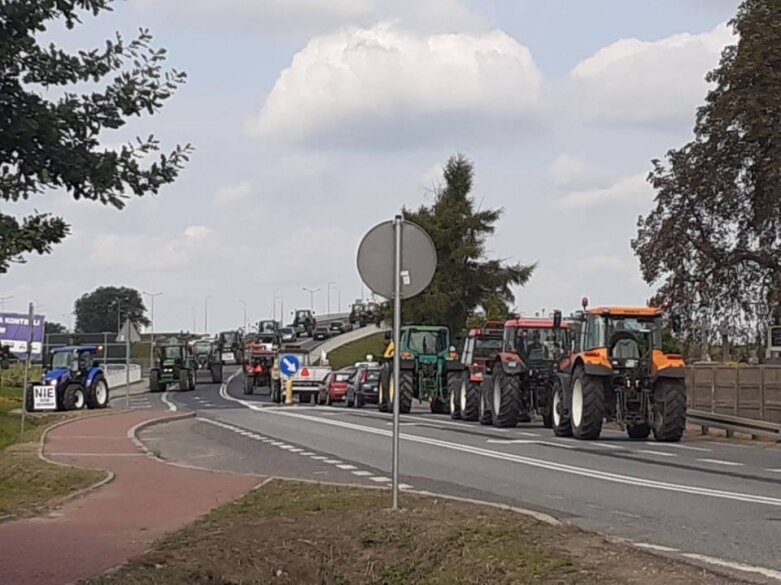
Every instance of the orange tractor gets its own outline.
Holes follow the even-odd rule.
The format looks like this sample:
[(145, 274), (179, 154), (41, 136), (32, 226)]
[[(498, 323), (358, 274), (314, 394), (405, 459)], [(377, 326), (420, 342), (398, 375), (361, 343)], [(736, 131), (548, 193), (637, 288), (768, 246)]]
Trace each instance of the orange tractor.
[[(665, 354), (662, 350), (662, 331), (663, 309), (647, 307), (600, 307), (588, 309), (588, 299), (583, 298), (583, 310), (579, 318), (579, 330), (572, 358), (556, 377), (553, 393), (553, 427), (556, 435), (587, 439), (599, 439), (604, 420), (613, 421), (633, 439), (646, 439), (653, 430), (656, 441), (676, 442), (682, 438), (686, 422), (685, 365), (681, 355)], [(673, 316), (671, 320), (674, 332), (679, 328), (678, 319)]]
[(245, 350), (244, 373), (244, 394), (248, 395), (253, 394), (255, 387), (271, 387), (271, 376), (276, 356), (276, 351), (272, 345), (261, 343), (250, 343)]
[(570, 323), (562, 322), (561, 311), (556, 311), (553, 317), (521, 317), (505, 322), (501, 349), (496, 356), (491, 378), (483, 387), (479, 404), (479, 419), (481, 424), (502, 427), (512, 427), (521, 422), (530, 422), (535, 414), (541, 415), (545, 426), (549, 428), (553, 425), (552, 402), (554, 382), (560, 369), (567, 368), (570, 355)]

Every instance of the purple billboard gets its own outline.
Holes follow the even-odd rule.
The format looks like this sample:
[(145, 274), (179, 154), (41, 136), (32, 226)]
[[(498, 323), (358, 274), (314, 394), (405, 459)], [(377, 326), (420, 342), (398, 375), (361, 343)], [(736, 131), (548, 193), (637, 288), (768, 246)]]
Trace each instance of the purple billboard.
[[(0, 345), (11, 347), (11, 351), (18, 359), (25, 359), (26, 355), (29, 332), (29, 318), (28, 314), (12, 313), (0, 313)], [(33, 325), (32, 361), (38, 361), (42, 360), (45, 316), (35, 314)]]

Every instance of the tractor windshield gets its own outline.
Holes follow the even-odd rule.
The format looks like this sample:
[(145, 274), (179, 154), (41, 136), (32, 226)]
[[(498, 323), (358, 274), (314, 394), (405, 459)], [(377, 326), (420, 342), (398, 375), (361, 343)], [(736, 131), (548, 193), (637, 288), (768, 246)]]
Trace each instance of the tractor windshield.
[(476, 338), (474, 353), (474, 358), (479, 359), (490, 359), (496, 356), (502, 350), (502, 339), (480, 338)]
[(448, 330), (444, 328), (437, 330), (418, 330), (414, 329), (410, 330), (408, 338), (408, 349), (413, 352), (421, 354), (434, 354), (443, 352), (448, 349)]
[(211, 349), (211, 345), (208, 343), (196, 343), (193, 348), (194, 353), (199, 354), (210, 353)]
[(235, 332), (226, 332), (222, 334), (222, 337), (225, 343), (231, 345), (237, 342), (237, 336)]
[(75, 352), (69, 351), (61, 351), (57, 352), (53, 352), (51, 358), (51, 365), (52, 369), (65, 368), (71, 368), (75, 356)]
[(537, 328), (517, 328), (514, 333), (514, 347), (518, 354), (530, 361), (540, 361), (559, 360), (563, 355), (565, 348), (562, 339), (562, 335), (553, 329)]
[(182, 357), (182, 351), (181, 347), (177, 346), (167, 346), (163, 347), (161, 351), (163, 359), (168, 360), (180, 360)]
[(296, 320), (305, 320), (309, 318), (310, 316), (310, 312), (308, 311), (297, 311), (296, 314)]
[(617, 316), (606, 317), (606, 339), (609, 345), (614, 336), (628, 333), (634, 336), (638, 343), (642, 343), (644, 339), (650, 338), (652, 347), (657, 349), (661, 347), (661, 320), (659, 317), (651, 318), (623, 317)]

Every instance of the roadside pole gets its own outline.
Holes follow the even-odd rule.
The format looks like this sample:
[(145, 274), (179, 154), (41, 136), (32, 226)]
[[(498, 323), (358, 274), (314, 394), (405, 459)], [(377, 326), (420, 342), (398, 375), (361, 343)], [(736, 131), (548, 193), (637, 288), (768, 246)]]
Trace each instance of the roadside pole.
[(402, 232), (403, 220), (401, 216), (397, 215), (394, 220), (394, 269), (393, 273), (394, 297), (393, 339), (394, 343), (393, 366), (394, 393), (393, 398), (393, 434), (392, 457), (392, 507), (395, 511), (399, 506), (399, 449), (400, 445), (399, 436), (400, 402), (400, 354), (399, 347), (401, 316), (401, 282), (400, 275), (402, 263), (401, 251), (402, 243)]
[(23, 401), (21, 419), (20, 439), (23, 438), (25, 425), (26, 410), (27, 402), (26, 398), (28, 390), (29, 376), (29, 372), (31, 364), (34, 325), (34, 305), (31, 301), (29, 304), (28, 323), (29, 332), (28, 332), (27, 349), (25, 363), (23, 382), (23, 393), (22, 397)]
[(130, 337), (131, 337), (130, 333), (132, 325), (128, 318), (127, 326), (126, 343), (126, 382), (125, 389), (126, 407), (129, 411), (131, 409), (130, 402), (129, 390), (130, 380), (130, 358), (131, 348)]

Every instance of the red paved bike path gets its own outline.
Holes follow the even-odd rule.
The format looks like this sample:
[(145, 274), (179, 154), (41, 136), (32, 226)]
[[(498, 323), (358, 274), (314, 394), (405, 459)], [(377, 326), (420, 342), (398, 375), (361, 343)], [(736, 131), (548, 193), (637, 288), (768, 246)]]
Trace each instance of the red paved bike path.
[(124, 562), (133, 556), (144, 552), (154, 540), (199, 517), (213, 508), (243, 495), (261, 482), (262, 478), (182, 468), (166, 464), (147, 456), (128, 436), (128, 431), (137, 424), (160, 418), (177, 418), (177, 415), (146, 411), (84, 418), (54, 429), (47, 435), (45, 455), (55, 461), (114, 472), (114, 480), (97, 490), (67, 503), (47, 516), (0, 524), (0, 582), (15, 585), (62, 585), (95, 575)]

